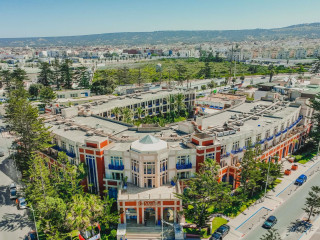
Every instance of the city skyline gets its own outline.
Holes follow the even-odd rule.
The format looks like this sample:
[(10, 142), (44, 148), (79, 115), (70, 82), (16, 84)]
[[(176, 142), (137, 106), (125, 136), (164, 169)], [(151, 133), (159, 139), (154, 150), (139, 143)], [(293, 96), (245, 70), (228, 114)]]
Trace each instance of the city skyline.
[(39, 37), (84, 35), (119, 32), (146, 32), (170, 30), (231, 30), (265, 28), (276, 28), (305, 23), (319, 22), (320, 20), (316, 12), (320, 6), (320, 2), (312, 0), (307, 4), (296, 0), (292, 1), (284, 0), (280, 2), (273, 0), (268, 2), (268, 5), (263, 2), (250, 0), (239, 2), (234, 0), (226, 2), (203, 0), (199, 1), (191, 0), (183, 1), (179, 0), (172, 2), (165, 0), (155, 6), (155, 1), (140, 0), (111, 2), (80, 0), (76, 5), (70, 1), (53, 1), (49, 0), (40, 2), (35, 0), (27, 1), (16, 0), (4, 2), (0, 11), (2, 18), (8, 20), (8, 24), (2, 24), (0, 38)]

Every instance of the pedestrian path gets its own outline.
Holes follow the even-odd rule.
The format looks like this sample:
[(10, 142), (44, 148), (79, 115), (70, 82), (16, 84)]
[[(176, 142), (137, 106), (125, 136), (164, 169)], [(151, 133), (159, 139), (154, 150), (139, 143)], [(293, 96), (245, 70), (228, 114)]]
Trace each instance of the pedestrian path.
[[(230, 220), (228, 224), (231, 226), (231, 231), (232, 235), (225, 236), (225, 240), (233, 240), (233, 235), (237, 235), (243, 237), (247, 234), (254, 228), (261, 225), (267, 216), (279, 206), (285, 202), (297, 189), (294, 183), (295, 179), (301, 174), (305, 174), (309, 177), (313, 175), (316, 171), (320, 171), (320, 161), (310, 161), (304, 165), (298, 163), (298, 169), (292, 172), (290, 176), (285, 175), (281, 178), (282, 182), (277, 185), (274, 189), (268, 192), (265, 199), (259, 199), (242, 213), (235, 218)], [(292, 164), (288, 162), (283, 162), (283, 169), (290, 168)]]

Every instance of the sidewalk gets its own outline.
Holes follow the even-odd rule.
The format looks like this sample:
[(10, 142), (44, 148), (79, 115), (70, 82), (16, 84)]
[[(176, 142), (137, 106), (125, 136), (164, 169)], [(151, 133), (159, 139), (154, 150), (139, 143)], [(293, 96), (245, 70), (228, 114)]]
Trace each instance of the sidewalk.
[[(229, 240), (233, 240), (241, 238), (245, 236), (252, 229), (262, 224), (261, 218), (262, 219), (267, 216), (280, 205), (287, 200), (290, 196), (298, 188), (293, 183), (298, 176), (305, 173), (308, 177), (312, 175), (315, 171), (320, 169), (320, 161), (310, 161), (305, 164), (301, 164), (297, 163), (299, 169), (295, 171), (294, 170), (290, 176), (285, 175), (281, 178), (282, 182), (277, 185), (274, 189), (269, 191), (264, 201), (260, 199), (239, 215), (235, 218), (230, 220), (228, 224), (231, 228), (230, 234), (224, 239)], [(283, 165), (283, 169), (291, 168), (292, 164), (286, 161)]]

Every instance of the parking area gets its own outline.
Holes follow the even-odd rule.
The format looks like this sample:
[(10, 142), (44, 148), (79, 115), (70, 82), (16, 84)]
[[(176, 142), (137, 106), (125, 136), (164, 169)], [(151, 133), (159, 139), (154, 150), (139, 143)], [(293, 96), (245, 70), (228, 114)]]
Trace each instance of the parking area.
[[(13, 139), (11, 135), (7, 132), (0, 132), (0, 147), (4, 152), (4, 156), (0, 158), (0, 239), (7, 240), (17, 240), (24, 239), (24, 237), (33, 227), (33, 223), (29, 219), (26, 210), (18, 210), (14, 200), (10, 200), (10, 194), (8, 186), (13, 182), (18, 182), (18, 176), (12, 159), (9, 158), (9, 148)], [(0, 126), (4, 126), (3, 120), (0, 118)]]

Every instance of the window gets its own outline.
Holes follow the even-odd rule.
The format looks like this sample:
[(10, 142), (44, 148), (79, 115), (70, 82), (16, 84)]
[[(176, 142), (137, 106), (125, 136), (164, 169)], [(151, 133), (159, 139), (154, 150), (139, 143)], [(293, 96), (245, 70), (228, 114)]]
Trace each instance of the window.
[(66, 150), (64, 149), (66, 149), (66, 144), (63, 140), (61, 143), (62, 147), (62, 149)]
[(155, 174), (155, 163), (153, 162), (145, 162), (144, 165), (144, 174)]
[(237, 142), (233, 142), (232, 150), (235, 151), (235, 150), (239, 149), (239, 141), (235, 141)]
[(189, 164), (190, 162), (190, 156), (188, 155), (185, 155), (181, 156), (177, 156), (177, 163), (182, 165)]
[(136, 173), (132, 173), (132, 181), (134, 185), (139, 186), (139, 180), (140, 182), (139, 176), (140, 175)]
[(91, 184), (91, 189), (93, 193), (96, 193), (98, 189), (98, 186), (96, 176), (96, 168), (95, 157), (90, 155), (86, 155), (86, 162), (88, 169), (88, 179), (90, 186)]
[(144, 187), (146, 187), (150, 188), (155, 187), (155, 177), (144, 177)]
[(78, 97), (78, 94), (71, 94), (69, 95), (73, 98)]
[(281, 131), (285, 130), (284, 129), (284, 123), (282, 123), (281, 126)]
[(258, 134), (256, 138), (256, 143), (260, 142), (261, 140), (261, 134)]
[(131, 167), (133, 172), (135, 172), (139, 173), (139, 162), (136, 160), (131, 160)]
[(116, 156), (112, 156), (110, 157), (111, 163), (111, 165), (116, 166), (123, 166), (122, 157)]
[(265, 136), (265, 138), (269, 138), (270, 136), (270, 130), (267, 130)]
[(274, 130), (274, 136), (278, 131), (278, 127), (275, 127)]
[(177, 173), (177, 177), (180, 179), (186, 179), (190, 178), (190, 172), (188, 171), (186, 172), (181, 172)]
[(164, 173), (167, 169), (167, 159), (164, 159), (160, 161), (160, 172)]
[(74, 153), (75, 153), (75, 149), (74, 146), (69, 144), (69, 152)]
[(245, 146), (246, 148), (250, 147), (250, 144), (252, 144), (251, 139), (251, 137), (249, 137), (245, 139)]
[(214, 159), (215, 155), (214, 152), (212, 153), (207, 153), (206, 155), (206, 159), (210, 158), (208, 159)]
[(221, 148), (221, 155), (224, 155), (226, 152), (226, 145), (222, 145)]
[(112, 179), (117, 180), (122, 180), (123, 178), (123, 174), (121, 173), (112, 172)]

